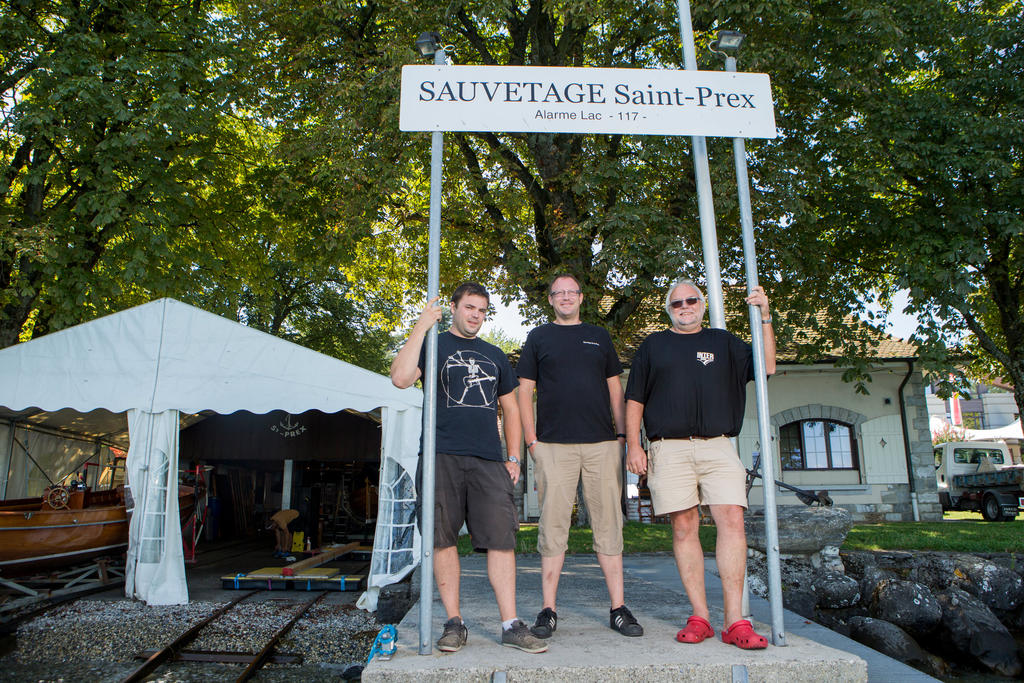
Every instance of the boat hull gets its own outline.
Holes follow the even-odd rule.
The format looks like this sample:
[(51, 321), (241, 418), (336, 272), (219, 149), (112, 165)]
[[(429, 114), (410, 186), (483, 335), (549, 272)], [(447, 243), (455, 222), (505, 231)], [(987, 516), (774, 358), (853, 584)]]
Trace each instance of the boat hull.
[(67, 565), (104, 554), (115, 554), (125, 551), (128, 543), (128, 521), (124, 505), (73, 510), (25, 511), (0, 512), (0, 575), (13, 575), (35, 570)]
[[(122, 492), (118, 489), (106, 492), (72, 494), (71, 509), (52, 509), (39, 498), (0, 502), (0, 576), (17, 576), (71, 565), (100, 556), (121, 554), (128, 548), (129, 522)], [(194, 505), (193, 489), (182, 485), (179, 489), (179, 507), (182, 515), (190, 514)]]

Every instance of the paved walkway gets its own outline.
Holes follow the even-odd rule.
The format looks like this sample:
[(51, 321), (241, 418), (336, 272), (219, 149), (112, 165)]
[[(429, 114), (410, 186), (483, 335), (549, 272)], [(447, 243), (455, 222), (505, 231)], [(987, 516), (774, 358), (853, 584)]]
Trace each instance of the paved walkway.
[[(399, 626), (398, 654), (390, 661), (374, 660), (363, 673), (363, 682), (430, 681), (453, 683), (464, 681), (743, 681), (818, 682), (875, 681), (934, 681), (930, 677), (789, 612), (785, 613), (786, 646), (751, 652), (721, 643), (718, 636), (696, 646), (677, 643), (673, 638), (689, 612), (672, 556), (659, 554), (625, 557), (627, 604), (646, 630), (642, 638), (626, 638), (609, 629), (607, 591), (594, 555), (567, 556), (559, 593), (559, 624), (547, 653), (532, 655), (501, 646), (497, 609), (486, 575), (486, 559), (481, 554), (463, 558), (462, 613), (470, 634), (467, 646), (458, 653), (418, 655), (419, 607), (414, 605)], [(520, 555), (517, 586), (520, 618), (531, 624), (540, 606), (540, 561), (538, 555)], [(717, 632), (722, 623), (720, 582), (710, 570), (706, 576), (714, 626)], [(751, 606), (757, 631), (770, 636), (770, 609), (767, 601), (751, 596)], [(440, 601), (434, 598), (432, 643), (439, 637), (445, 618)]]

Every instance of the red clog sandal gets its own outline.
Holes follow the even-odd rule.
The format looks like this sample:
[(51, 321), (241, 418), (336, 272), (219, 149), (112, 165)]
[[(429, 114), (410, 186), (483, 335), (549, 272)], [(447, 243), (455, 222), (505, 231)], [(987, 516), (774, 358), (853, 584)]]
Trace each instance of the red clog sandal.
[(713, 629), (708, 621), (696, 615), (688, 617), (686, 626), (676, 634), (676, 638), (678, 642), (687, 643), (699, 643), (709, 637), (715, 635)]
[(748, 650), (763, 649), (767, 647), (767, 639), (753, 631), (752, 624), (747, 620), (738, 620), (722, 632), (722, 641), (727, 644), (732, 644), (742, 649)]

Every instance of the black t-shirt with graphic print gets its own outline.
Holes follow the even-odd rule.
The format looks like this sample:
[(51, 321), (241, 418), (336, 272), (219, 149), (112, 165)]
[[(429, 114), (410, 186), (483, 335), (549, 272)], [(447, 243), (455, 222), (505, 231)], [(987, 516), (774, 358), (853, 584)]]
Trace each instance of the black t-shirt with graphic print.
[(666, 330), (649, 335), (638, 349), (631, 367), (625, 398), (644, 404), (644, 423), (649, 439), (669, 438), (706, 437), (723, 435), (736, 436), (741, 430), (746, 398), (746, 384), (753, 379), (753, 359), (751, 347), (740, 339), (725, 330), (704, 327), (699, 333), (681, 334)]
[[(478, 338), (466, 339), (446, 331), (438, 335), (438, 371), (436, 425), (436, 452), (454, 455), (474, 456), (490, 460), (500, 461), (504, 460), (497, 426), (497, 398), (513, 391), (518, 384), (507, 357), (499, 348)], [(425, 374), (426, 343), (421, 350), (418, 367)]]
[(609, 399), (607, 379), (621, 374), (622, 368), (608, 333), (603, 328), (586, 323), (567, 325), (548, 323), (531, 330), (523, 347), (517, 370), (517, 376), (537, 382), (537, 439), (549, 443), (595, 443), (614, 439), (615, 435)]

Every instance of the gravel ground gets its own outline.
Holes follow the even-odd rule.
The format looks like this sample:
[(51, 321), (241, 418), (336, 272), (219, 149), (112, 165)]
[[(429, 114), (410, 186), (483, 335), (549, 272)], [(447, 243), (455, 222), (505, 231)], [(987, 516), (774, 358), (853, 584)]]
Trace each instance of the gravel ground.
[[(196, 602), (181, 606), (148, 607), (136, 602), (126, 600), (111, 602), (79, 601), (59, 607), (20, 626), (14, 649), (0, 658), (0, 681), (55, 681), (95, 682), (118, 681), (142, 662), (135, 655), (164, 646), (191, 625), (202, 620), (224, 603)], [(364, 663), (379, 628), (373, 615), (348, 604), (319, 604), (307, 613), (278, 645), (277, 653), (301, 655), (301, 664), (267, 664), (255, 680), (284, 682), (295, 681), (340, 680), (341, 673), (353, 663)], [(274, 632), (290, 620), (300, 608), (300, 603), (270, 598), (259, 602), (242, 602), (206, 628), (187, 649), (258, 653)], [(176, 663), (160, 668), (148, 681), (207, 681), (234, 680), (243, 671), (242, 665)]]

